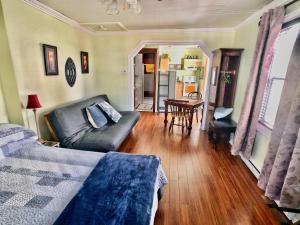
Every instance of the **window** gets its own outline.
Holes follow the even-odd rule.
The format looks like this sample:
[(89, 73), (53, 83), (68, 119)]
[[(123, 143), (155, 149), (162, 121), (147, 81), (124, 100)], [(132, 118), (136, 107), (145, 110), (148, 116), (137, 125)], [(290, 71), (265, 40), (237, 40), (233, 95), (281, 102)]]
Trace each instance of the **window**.
[(270, 129), (272, 129), (275, 121), (276, 115), (280, 100), (281, 94), (283, 87), (290, 59), (294, 45), (300, 29), (300, 23), (294, 25), (287, 28), (283, 29), (276, 41), (274, 48), (274, 54), (269, 73), (269, 75), (264, 95), (260, 114), (259, 118), (259, 122)]

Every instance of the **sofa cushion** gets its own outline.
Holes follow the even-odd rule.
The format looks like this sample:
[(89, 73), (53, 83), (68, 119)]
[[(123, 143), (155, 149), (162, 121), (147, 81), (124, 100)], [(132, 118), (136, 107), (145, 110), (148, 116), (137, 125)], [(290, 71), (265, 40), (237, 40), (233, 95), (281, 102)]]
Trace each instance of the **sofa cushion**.
[(122, 116), (119, 112), (114, 109), (110, 104), (104, 101), (98, 104), (99, 106), (104, 112), (113, 122), (117, 123), (120, 119)]
[(124, 112), (120, 112), (122, 116), (118, 122), (119, 123), (111, 123), (104, 127), (99, 129), (95, 129), (92, 131), (87, 133), (82, 137), (71, 145), (70, 147), (77, 149), (82, 149), (92, 151), (102, 151), (100, 152), (116, 151), (131, 131), (131, 130), (139, 119), (141, 115), (137, 112), (122, 111)]
[(88, 121), (86, 113), (85, 108), (95, 103), (99, 103), (103, 101), (108, 101), (107, 95), (100, 95), (95, 97), (83, 100), (67, 106), (56, 109), (49, 114), (48, 117), (51, 125), (57, 137), (60, 142), (62, 147), (65, 147), (79, 138), (85, 133), (91, 131), (92, 127)]
[(108, 121), (107, 120), (105, 116), (99, 107), (98, 104), (93, 104), (93, 105), (86, 108), (87, 117), (91, 125), (95, 128), (100, 128), (107, 124)]
[(214, 115), (213, 115), (216, 120), (222, 119), (227, 117), (233, 112), (233, 108), (227, 108), (221, 107), (217, 107), (215, 110)]

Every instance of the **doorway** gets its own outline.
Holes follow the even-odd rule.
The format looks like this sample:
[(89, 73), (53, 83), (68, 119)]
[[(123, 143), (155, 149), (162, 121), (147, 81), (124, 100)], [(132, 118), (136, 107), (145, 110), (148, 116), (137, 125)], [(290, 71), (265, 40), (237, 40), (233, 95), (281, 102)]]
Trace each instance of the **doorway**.
[(156, 94), (156, 86), (157, 64), (157, 48), (143, 48), (134, 58), (134, 107), (136, 111), (155, 112)]
[[(205, 44), (205, 43), (200, 40), (194, 40), (180, 41), (168, 40), (162, 41), (158, 40), (152, 41), (154, 40), (146, 40), (140, 42), (132, 51), (128, 56), (128, 73), (129, 77), (128, 82), (129, 91), (128, 100), (129, 106), (129, 110), (135, 110), (134, 104), (135, 98), (135, 90), (134, 86), (135, 82), (134, 69), (134, 59), (142, 49), (146, 47), (150, 48), (150, 46), (157, 46), (167, 46), (171, 45), (178, 46), (195, 45), (202, 50), (207, 57), (206, 66), (205, 71), (203, 71), (205, 78), (202, 83), (203, 87), (203, 92), (202, 97), (204, 101), (203, 114), (203, 121), (201, 125), (201, 129), (203, 130), (207, 129), (208, 125), (208, 105), (209, 89), (209, 85), (208, 85), (211, 81), (211, 72), (212, 56), (212, 52)], [(158, 97), (158, 91), (156, 91), (156, 100), (157, 102), (155, 106), (155, 110), (158, 111), (157, 106), (159, 102)], [(157, 74), (156, 81), (156, 88), (158, 88), (159, 78), (159, 74)], [(156, 64), (160, 67), (160, 62)], [(159, 58), (158, 54), (156, 58)]]
[[(159, 61), (158, 72), (158, 82), (157, 91), (158, 95), (157, 100), (157, 112), (165, 112), (164, 100), (167, 98), (172, 99), (176, 99), (185, 100), (189, 98), (191, 93), (197, 94), (197, 98), (204, 98), (205, 92), (206, 73), (207, 67), (208, 57), (198, 45), (159, 45), (158, 48)], [(202, 107), (200, 110), (203, 111)]]

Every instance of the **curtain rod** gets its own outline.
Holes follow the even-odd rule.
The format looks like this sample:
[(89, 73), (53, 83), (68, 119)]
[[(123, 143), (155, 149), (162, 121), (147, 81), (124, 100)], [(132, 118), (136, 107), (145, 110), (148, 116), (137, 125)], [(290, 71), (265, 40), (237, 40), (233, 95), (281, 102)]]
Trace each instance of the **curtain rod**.
[(283, 6), (286, 8), (289, 7), (289, 6), (294, 4), (295, 3), (299, 1), (300, 0), (293, 0)]
[[(299, 1), (300, 0), (294, 0), (290, 1), (290, 2), (285, 4), (284, 7), (285, 9), (290, 6)], [(259, 21), (258, 26), (260, 26), (261, 21)], [(262, 17), (261, 15), (260, 20)]]

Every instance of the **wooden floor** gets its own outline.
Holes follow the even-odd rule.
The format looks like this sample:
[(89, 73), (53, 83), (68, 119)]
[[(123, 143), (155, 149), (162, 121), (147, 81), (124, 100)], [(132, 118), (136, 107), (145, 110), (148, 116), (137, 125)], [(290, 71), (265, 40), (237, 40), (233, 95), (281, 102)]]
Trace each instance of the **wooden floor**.
[(174, 133), (169, 133), (168, 129), (164, 129), (163, 119), (163, 114), (143, 113), (141, 119), (129, 137), (123, 144), (120, 149), (124, 152), (140, 154), (154, 154), (160, 156), (164, 170), (169, 180), (169, 184), (166, 186), (164, 196), (159, 205), (155, 221), (155, 225), (225, 225), (277, 225), (278, 223), (270, 210), (266, 207), (262, 198), (262, 192), (256, 187), (256, 180), (240, 159), (231, 155), (228, 147), (221, 147), (216, 151), (212, 149), (212, 145), (208, 141), (207, 134), (199, 129), (199, 124), (194, 124), (191, 136), (181, 135), (180, 128), (174, 128)]

